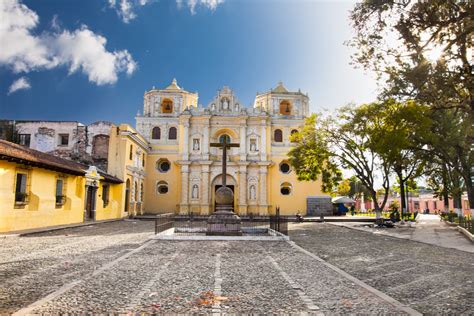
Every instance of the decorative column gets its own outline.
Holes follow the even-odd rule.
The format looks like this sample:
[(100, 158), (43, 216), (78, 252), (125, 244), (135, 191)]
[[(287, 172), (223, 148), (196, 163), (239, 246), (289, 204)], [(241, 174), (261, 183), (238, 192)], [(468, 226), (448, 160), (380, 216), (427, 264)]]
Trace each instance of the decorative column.
[(240, 161), (246, 161), (246, 151), (247, 153), (246, 138), (247, 130), (246, 123), (246, 119), (241, 119), (240, 126)]
[(210, 127), (209, 126), (209, 119), (207, 119), (203, 128), (203, 139), (202, 146), (203, 160), (209, 160), (209, 131)]
[(189, 118), (187, 118), (183, 123), (183, 149), (182, 160), (186, 160), (185, 161), (189, 159), (189, 126), (190, 126), (189, 122)]
[(189, 164), (182, 164), (181, 167), (181, 200), (179, 213), (184, 215), (188, 214), (189, 210), (188, 198), (189, 186)]
[(266, 120), (262, 120), (261, 131), (261, 144), (260, 149), (261, 157), (261, 161), (265, 161), (267, 160), (266, 153), (266, 141), (267, 143), (266, 136)]
[(247, 166), (242, 164), (239, 168), (239, 215), (246, 215), (247, 213), (247, 189), (248, 191), (247, 184)]
[(266, 166), (261, 166), (259, 171), (260, 177), (260, 187), (259, 198), (260, 196), (259, 205), (259, 213), (261, 213), (261, 215), (267, 215), (268, 211), (267, 194), (267, 174), (268, 174)]
[(202, 165), (201, 182), (201, 215), (209, 215), (210, 211), (210, 200), (209, 196), (210, 188), (209, 180), (210, 172), (209, 165)]

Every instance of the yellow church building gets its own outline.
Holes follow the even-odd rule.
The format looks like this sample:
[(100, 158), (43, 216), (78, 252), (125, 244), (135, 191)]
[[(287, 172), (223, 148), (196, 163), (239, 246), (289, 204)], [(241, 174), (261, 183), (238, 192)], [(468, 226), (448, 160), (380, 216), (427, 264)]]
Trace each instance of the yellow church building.
[(211, 143), (227, 141), (240, 145), (228, 151), (226, 184), (234, 191), (234, 211), (241, 215), (255, 214), (264, 215), (272, 214), (278, 206), (283, 215), (305, 214), (307, 210), (307, 197), (322, 196), (319, 182), (299, 182), (288, 161), (287, 153), (294, 144), (290, 142), (290, 134), (300, 131), (309, 113), (309, 97), (300, 91), (289, 91), (281, 82), (268, 92), (257, 94), (252, 107), (244, 107), (230, 87), (223, 87), (206, 106), (198, 105), (198, 94), (183, 90), (174, 79), (171, 84), (162, 89), (154, 88), (144, 93), (143, 111), (136, 118), (136, 129), (124, 124), (117, 125), (102, 120), (88, 125), (67, 121), (0, 121), (0, 139), (8, 139), (16, 143), (0, 141), (0, 232), (4, 232), (82, 222), (90, 220), (118, 219), (143, 214), (175, 213), (209, 215), (215, 210), (215, 192), (222, 184), (222, 149), (210, 146)]

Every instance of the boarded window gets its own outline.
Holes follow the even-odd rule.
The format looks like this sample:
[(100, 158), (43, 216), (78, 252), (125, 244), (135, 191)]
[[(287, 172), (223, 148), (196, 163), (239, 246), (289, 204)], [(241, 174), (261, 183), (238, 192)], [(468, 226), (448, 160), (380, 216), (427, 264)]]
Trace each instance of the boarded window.
[(160, 127), (154, 127), (152, 130), (152, 139), (161, 139), (161, 131)]
[(277, 142), (282, 142), (283, 140), (283, 135), (281, 130), (280, 129), (276, 129), (274, 132), (274, 141)]
[(171, 140), (176, 140), (177, 138), (177, 131), (176, 127), (172, 127), (169, 129), (169, 133), (168, 138)]
[(59, 134), (59, 145), (62, 146), (68, 146), (69, 142), (69, 134)]
[(24, 146), (29, 147), (30, 145), (31, 135), (29, 134), (19, 134), (19, 144)]
[(16, 177), (15, 198), (15, 202), (22, 203), (26, 202), (27, 200), (27, 194), (26, 190), (27, 182), (27, 174), (23, 173), (17, 173)]
[(109, 196), (110, 186), (108, 184), (104, 184), (102, 188), (102, 193), (103, 207), (106, 207), (108, 205), (109, 201)]
[(57, 179), (56, 182), (56, 203), (57, 205), (61, 205), (64, 204), (64, 196), (63, 192), (64, 186), (64, 180), (62, 179)]
[(130, 145), (129, 160), (133, 160), (133, 145)]

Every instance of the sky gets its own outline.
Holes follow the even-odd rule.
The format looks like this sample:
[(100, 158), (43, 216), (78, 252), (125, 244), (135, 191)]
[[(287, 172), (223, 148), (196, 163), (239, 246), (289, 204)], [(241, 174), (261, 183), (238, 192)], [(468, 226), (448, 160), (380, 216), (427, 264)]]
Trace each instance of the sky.
[(375, 80), (372, 75), (350, 65), (351, 49), (344, 44), (352, 35), (348, 15), (355, 2), (349, 1), (247, 0), (122, 0), (0, 0), (0, 119), (71, 120), (87, 124), (101, 120), (135, 125), (134, 116), (142, 109), (144, 92), (154, 87), (165, 88), (175, 77), (180, 86), (189, 91), (199, 93), (199, 103), (206, 107), (222, 86), (228, 85), (244, 105), (252, 106), (256, 93), (268, 91), (281, 80), (290, 91), (300, 90), (309, 94), (312, 111), (333, 110), (350, 102), (361, 103), (374, 101), (377, 93)]

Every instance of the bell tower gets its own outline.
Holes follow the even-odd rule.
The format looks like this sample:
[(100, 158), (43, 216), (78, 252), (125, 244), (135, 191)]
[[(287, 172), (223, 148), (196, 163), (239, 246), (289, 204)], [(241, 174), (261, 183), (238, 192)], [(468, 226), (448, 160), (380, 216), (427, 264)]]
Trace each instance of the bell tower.
[(300, 90), (293, 92), (289, 91), (280, 80), (276, 87), (265, 93), (257, 93), (253, 108), (257, 108), (270, 114), (271, 116), (276, 117), (299, 118), (309, 116), (309, 98), (307, 94), (303, 94)]

